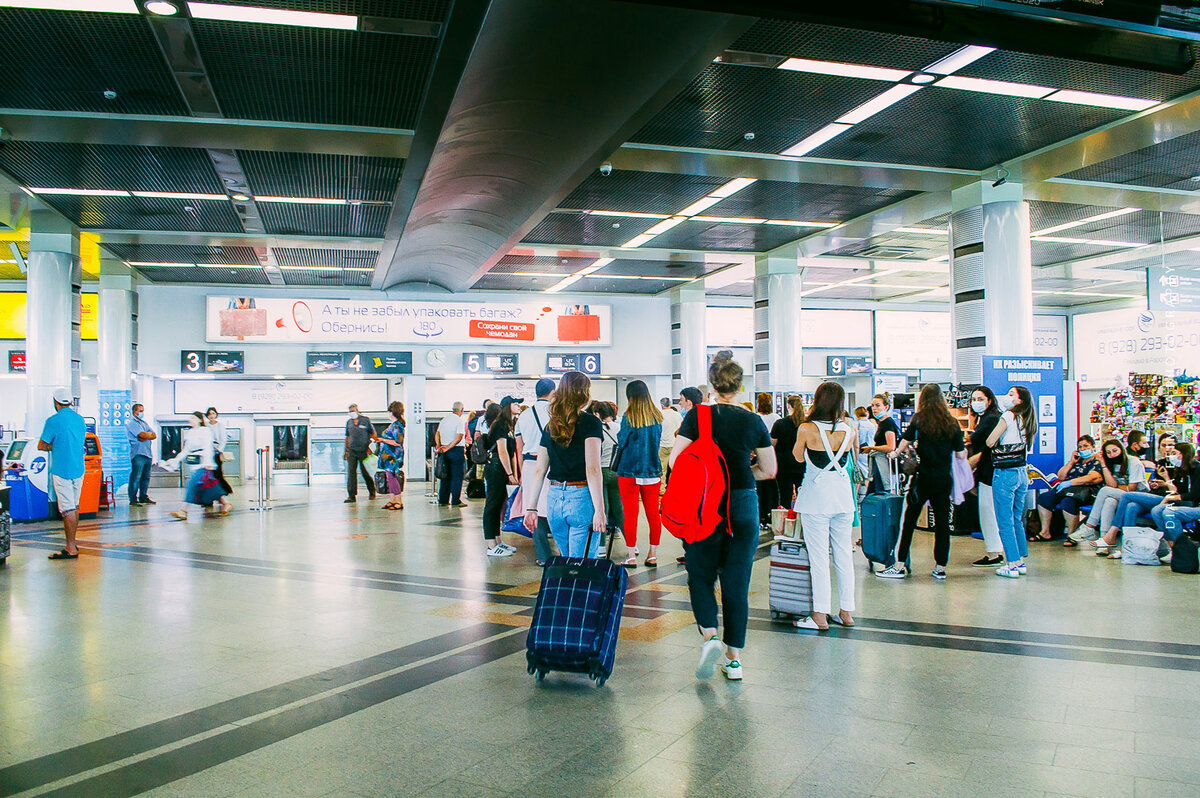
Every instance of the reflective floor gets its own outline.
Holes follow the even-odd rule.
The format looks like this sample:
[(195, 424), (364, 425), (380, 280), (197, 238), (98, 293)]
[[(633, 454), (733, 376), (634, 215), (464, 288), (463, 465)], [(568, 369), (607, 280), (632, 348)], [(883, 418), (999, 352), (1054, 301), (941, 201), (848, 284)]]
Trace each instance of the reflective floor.
[(9, 567), (0, 570), (0, 794), (75, 796), (163, 795), (398, 796), (860, 796), (1195, 796), (1200, 794), (1200, 622), (1195, 606), (1200, 581), (1159, 568), (1134, 567), (1046, 543), (1033, 546), (1030, 576), (1013, 582), (969, 566), (982, 544), (956, 537), (946, 583), (929, 578), (931, 536), (918, 534), (912, 579), (893, 584), (858, 573), (858, 628), (819, 635), (769, 621), (765, 561), (756, 566), (744, 683), (694, 680), (697, 644), (674, 540), (665, 542), (659, 569), (633, 571), (615, 673), (603, 689), (577, 677), (553, 674), (540, 685), (524, 671), (524, 636), (539, 575), (528, 539), (514, 538), (516, 557), (489, 561), (484, 554), (477, 501), (462, 511), (434, 507), (417, 485), (402, 513), (343, 503), (336, 487), (284, 490), (268, 514), (239, 509), (225, 518), (170, 521), (171, 492), (158, 491), (159, 506), (83, 522), (78, 562), (50, 562), (45, 556), (62, 545), (53, 525), (19, 526)]

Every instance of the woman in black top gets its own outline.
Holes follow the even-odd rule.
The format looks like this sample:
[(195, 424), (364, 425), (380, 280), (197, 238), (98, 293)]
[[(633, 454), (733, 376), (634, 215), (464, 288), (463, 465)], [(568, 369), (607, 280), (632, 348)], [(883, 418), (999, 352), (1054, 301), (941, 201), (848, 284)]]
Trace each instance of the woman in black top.
[[(735, 403), (743, 378), (742, 367), (732, 360), (718, 355), (712, 362), (709, 372), (710, 382), (718, 397), (715, 404), (704, 409), (711, 414), (713, 439), (724, 456), (729, 472), (729, 519), (711, 535), (693, 543), (684, 543), (690, 599), (703, 642), (696, 678), (711, 678), (722, 655), (722, 640), (717, 636), (718, 614), (715, 585), (719, 577), (721, 586), (724, 622), (724, 657), (720, 668), (728, 680), (741, 680), (740, 650), (744, 648), (748, 618), (748, 593), (754, 555), (758, 545), (758, 527), (756, 481), (774, 478), (777, 470), (775, 452), (761, 417)], [(671, 454), (671, 465), (701, 433), (697, 407), (684, 418)], [(751, 464), (751, 454), (756, 455), (756, 464)]]
[(887, 394), (878, 394), (873, 397), (871, 404), (871, 413), (877, 422), (877, 428), (872, 446), (862, 447), (862, 451), (871, 453), (871, 478), (868, 493), (887, 492), (895, 487), (889, 484), (887, 457), (897, 447), (900, 436), (900, 431), (897, 423), (891, 416), (891, 397)]
[(804, 407), (800, 396), (790, 396), (787, 401), (790, 409), (790, 415), (776, 422), (770, 431), (771, 441), (775, 449), (778, 467), (778, 471), (776, 479), (780, 503), (785, 507), (791, 509), (794, 504), (795, 493), (802, 482), (805, 471), (805, 464), (796, 460), (793, 454), (799, 426), (804, 422)]
[(497, 557), (510, 556), (517, 550), (499, 540), (502, 518), (509, 494), (508, 486), (519, 484), (515, 455), (514, 421), (511, 401), (507, 397), (502, 403), (489, 405), (484, 419), (487, 431), (490, 454), (484, 473), (486, 495), (483, 511), (483, 528), (488, 555)]
[(935, 384), (926, 384), (918, 397), (917, 413), (902, 435), (900, 445), (888, 456), (895, 458), (911, 445), (915, 444), (919, 460), (918, 471), (909, 488), (896, 564), (875, 574), (882, 578), (901, 579), (907, 576), (906, 563), (918, 516), (926, 503), (930, 505), (935, 529), (934, 568), (931, 575), (936, 579), (945, 579), (950, 545), (950, 512), (953, 483), (951, 471), (953, 457), (966, 458), (962, 429), (950, 412), (940, 387)]
[(971, 416), (974, 421), (974, 427), (970, 436), (969, 462), (973, 469), (977, 487), (980, 528), (983, 534), (986, 550), (985, 555), (971, 564), (976, 567), (996, 567), (1004, 563), (1003, 548), (996, 516), (992, 488), (993, 471), (990, 447), (986, 443), (988, 437), (995, 428), (1001, 416), (995, 395), (990, 388), (980, 385), (971, 394)]

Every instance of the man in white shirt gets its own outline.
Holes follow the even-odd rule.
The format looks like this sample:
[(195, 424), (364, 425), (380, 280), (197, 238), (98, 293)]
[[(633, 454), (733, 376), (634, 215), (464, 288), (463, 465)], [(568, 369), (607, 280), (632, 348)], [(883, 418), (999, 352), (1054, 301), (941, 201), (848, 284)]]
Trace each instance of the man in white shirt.
[[(531, 479), (535, 471), (534, 465), (544, 429), (550, 418), (550, 410), (549, 405), (555, 389), (555, 382), (549, 378), (541, 378), (535, 386), (536, 402), (518, 417), (516, 424), (515, 435), (518, 464), (522, 471), (522, 480)], [(551, 554), (549, 540), (549, 528), (546, 509), (549, 491), (543, 491), (538, 509), (539, 518), (537, 528), (533, 535), (536, 559), (539, 564), (544, 563)]]
[(445, 460), (450, 476), (439, 484), (439, 506), (461, 507), (465, 505), (461, 498), (461, 489), (465, 471), (466, 420), (463, 413), (464, 407), (462, 402), (455, 402), (452, 407), (452, 414), (444, 417), (439, 423), (435, 436), (436, 451)]
[(669, 398), (663, 397), (660, 401), (663, 417), (659, 454), (662, 467), (663, 478), (661, 491), (665, 493), (669, 472), (668, 463), (678, 431), (682, 422), (682, 415), (673, 407)]

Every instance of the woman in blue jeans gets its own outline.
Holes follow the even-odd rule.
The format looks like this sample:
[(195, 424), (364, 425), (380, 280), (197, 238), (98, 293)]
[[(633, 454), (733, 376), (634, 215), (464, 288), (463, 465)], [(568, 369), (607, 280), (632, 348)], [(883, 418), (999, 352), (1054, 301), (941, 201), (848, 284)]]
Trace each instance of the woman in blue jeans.
[(1007, 408), (986, 442), (992, 453), (994, 470), (992, 488), (997, 524), (1004, 550), (1005, 564), (996, 569), (997, 575), (1008, 578), (1017, 578), (1027, 573), (1026, 557), (1028, 552), (1024, 523), (1025, 508), (1028, 486), (1026, 455), (1032, 448), (1037, 435), (1037, 420), (1031, 393), (1023, 386), (1015, 386), (997, 403)]
[(590, 379), (581, 372), (571, 371), (563, 376), (550, 404), (550, 417), (542, 434), (533, 478), (523, 499), (526, 508), (524, 524), (533, 533), (538, 523), (537, 507), (545, 481), (549, 481), (547, 515), (551, 533), (561, 553), (568, 557), (596, 557), (606, 525), (601, 460), (602, 426), (598, 417), (584, 411), (590, 400)]
[(1126, 526), (1137, 526), (1141, 517), (1148, 514), (1157, 529), (1167, 532), (1166, 512), (1181, 500), (1183, 496), (1194, 492), (1191, 476), (1194, 464), (1194, 449), (1190, 444), (1182, 443), (1174, 447), (1158, 470), (1157, 479), (1151, 482), (1151, 492), (1130, 492), (1121, 497), (1113, 517), (1112, 525), (1105, 535), (1093, 543), (1099, 556), (1107, 554), (1110, 547), (1115, 546), (1122, 528)]
[[(737, 404), (737, 396), (742, 386), (743, 370), (735, 361), (719, 354), (710, 365), (709, 378), (718, 398), (714, 406), (695, 406), (683, 420), (669, 460), (672, 466), (687, 447), (700, 438), (700, 412), (711, 415), (711, 435), (725, 458), (729, 473), (729, 517), (713, 534), (694, 543), (684, 543), (689, 591), (693, 612), (703, 641), (695, 676), (705, 680), (713, 675), (720, 659), (722, 672), (728, 680), (742, 680), (741, 651), (745, 645), (749, 609), (748, 600), (749, 585), (759, 532), (758, 501), (755, 481), (775, 478), (777, 468), (775, 452), (765, 426), (759, 416)], [(723, 641), (717, 634), (719, 610), (714, 588), (719, 578), (725, 626)], [(757, 462), (751, 466), (751, 453), (757, 454)]]

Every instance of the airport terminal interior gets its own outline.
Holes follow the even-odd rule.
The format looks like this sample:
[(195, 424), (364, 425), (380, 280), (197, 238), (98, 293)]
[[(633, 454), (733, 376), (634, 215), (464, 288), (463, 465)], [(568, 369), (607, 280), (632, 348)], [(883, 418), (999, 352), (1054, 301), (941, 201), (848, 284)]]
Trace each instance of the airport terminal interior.
[[(0, 0), (0, 597), (0, 796), (1063, 796), (1157, 798), (1200, 795), (1200, 581), (1195, 563), (1200, 524), (1200, 3), (1138, 0), (868, 0), (846, 6), (765, 0)], [(756, 456), (754, 489), (721, 476), (723, 521), (694, 543), (669, 509), (688, 500), (708, 418), (725, 458)], [(832, 395), (853, 418), (843, 439), (878, 449), (809, 461), (794, 500), (795, 441)], [(542, 670), (540, 644), (563, 629), (616, 652), (611, 666)], [(604, 528), (599, 563), (549, 559), (583, 551), (565, 537), (570, 495)], [(578, 471), (555, 435), (581, 383), (610, 425), (572, 416)], [(711, 640), (692, 609), (718, 572), (724, 615)], [(574, 627), (542, 607), (600, 593), (601, 578), (616, 586)], [(524, 514), (512, 492), (534, 493), (546, 459), (549, 510)], [(916, 510), (952, 473), (956, 503)], [(950, 424), (942, 453), (931, 417)], [(606, 607), (620, 634), (601, 636)]]

